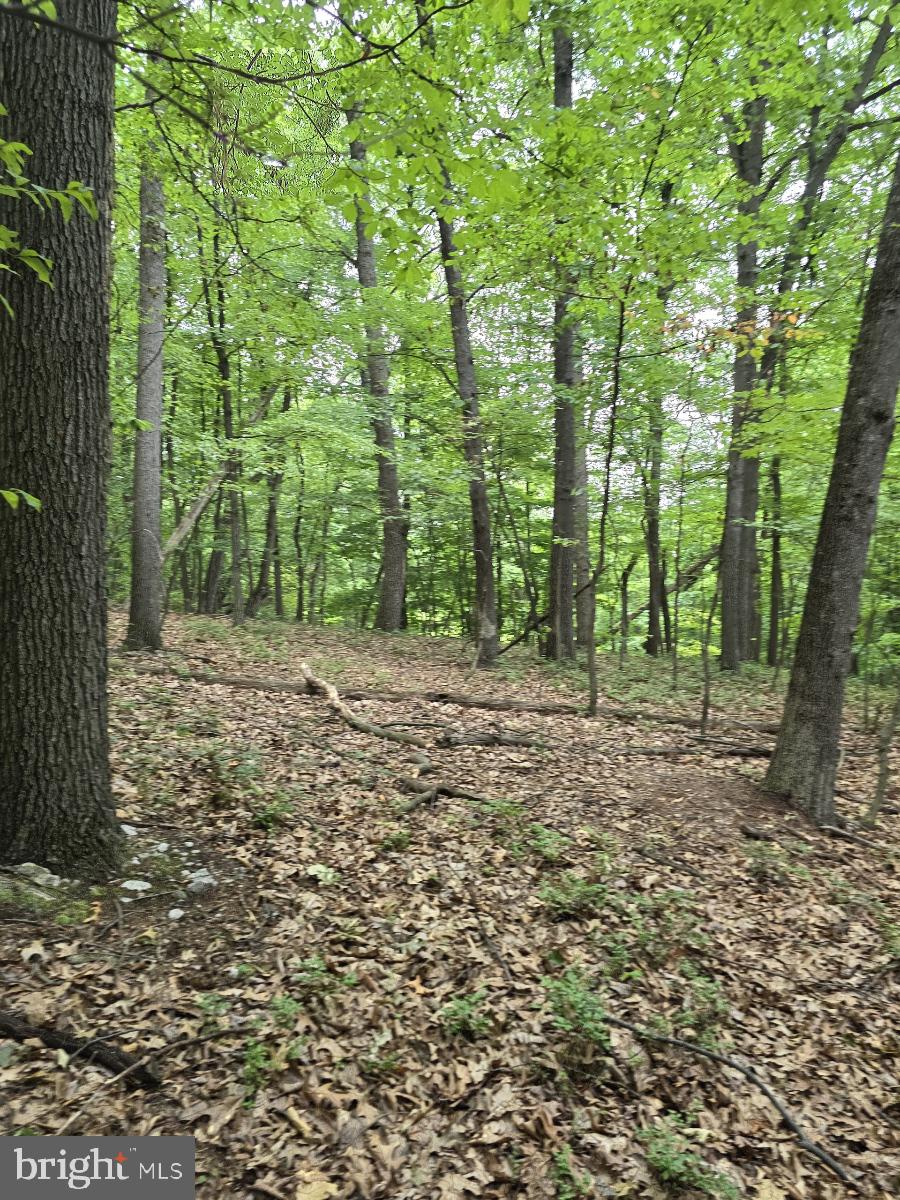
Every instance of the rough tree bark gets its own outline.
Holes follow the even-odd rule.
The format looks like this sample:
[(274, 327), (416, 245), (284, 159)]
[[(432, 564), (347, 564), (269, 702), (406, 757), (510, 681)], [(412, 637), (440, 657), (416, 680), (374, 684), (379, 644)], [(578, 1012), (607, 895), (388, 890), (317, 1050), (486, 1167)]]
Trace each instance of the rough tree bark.
[[(408, 523), (401, 496), (396, 457), (396, 442), (389, 395), (389, 362), (385, 347), (383, 327), (371, 312), (365, 312), (368, 292), (377, 287), (377, 266), (374, 240), (366, 231), (370, 204), (367, 196), (355, 198), (356, 263), (365, 317), (366, 363), (362, 373), (363, 385), (372, 399), (371, 421), (376, 448), (379, 505), (382, 519), (382, 566), (375, 628), (389, 632), (402, 629), (406, 586)], [(366, 148), (362, 142), (355, 140), (350, 145), (351, 160), (361, 164), (365, 162)]]
[[(549, 576), (548, 620), (544, 651), (547, 657), (559, 660), (575, 658), (575, 649), (573, 617), (576, 532), (575, 494), (576, 478), (576, 421), (575, 388), (577, 381), (576, 327), (570, 311), (572, 299), (570, 269), (557, 261), (556, 270), (562, 288), (555, 301), (553, 327), (554, 393), (554, 498)], [(571, 31), (557, 25), (553, 31), (554, 106), (557, 110), (572, 108), (573, 42)]]
[[(41, 512), (4, 505), (0, 515), (0, 849), (4, 862), (35, 861), (69, 875), (99, 880), (116, 873), (120, 836), (109, 786), (106, 689), (105, 492), (110, 414), (108, 395), (108, 337), (109, 213), (112, 184), (113, 59), (98, 44), (0, 15), (0, 90), (9, 109), (8, 134), (33, 149), (27, 171), (36, 184), (62, 189), (73, 179), (92, 187), (101, 214), (97, 221), (78, 211), (66, 225), (60, 213), (0, 196), (0, 222), (19, 231), (22, 243), (53, 259), (53, 290), (40, 283), (33, 271), (4, 275), (4, 292), (16, 312), (0, 335), (0, 478), (4, 487), (19, 487), (41, 499)], [(58, 0), (58, 19), (102, 37), (113, 37), (116, 25), (115, 0)]]
[(136, 429), (134, 458), (130, 605), (126, 644), (130, 649), (157, 650), (161, 647), (162, 601), (163, 595), (161, 529), (161, 442), (163, 407), (163, 365), (166, 291), (164, 186), (148, 159), (142, 166), (140, 185), (140, 234), (136, 419), (147, 427)]
[(768, 789), (790, 798), (820, 824), (834, 823), (834, 793), (844, 692), (870, 539), (875, 519), (879, 487), (892, 435), (900, 370), (900, 159), (898, 155), (885, 213), (875, 264), (853, 353), (831, 474), (816, 545), (781, 729), (765, 781)]

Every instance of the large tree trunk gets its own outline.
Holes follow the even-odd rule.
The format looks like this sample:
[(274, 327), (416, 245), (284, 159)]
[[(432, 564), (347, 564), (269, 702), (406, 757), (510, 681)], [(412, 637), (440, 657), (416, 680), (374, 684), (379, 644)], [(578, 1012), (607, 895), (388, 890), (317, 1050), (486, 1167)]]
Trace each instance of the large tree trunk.
[(458, 389), (463, 411), (463, 438), (464, 452), (469, 469), (469, 491), (472, 525), (472, 541), (475, 566), (477, 663), (483, 667), (493, 663), (499, 650), (493, 567), (490, 509), (485, 477), (483, 446), (478, 394), (468, 317), (467, 298), (457, 260), (453, 226), (450, 218), (438, 214), (442, 258), (447, 286)]
[[(576, 531), (574, 494), (576, 482), (576, 422), (575, 389), (577, 378), (576, 328), (571, 315), (571, 271), (566, 265), (556, 264), (563, 289), (555, 300), (553, 329), (554, 389), (554, 499), (549, 577), (548, 627), (544, 647), (546, 656), (558, 660), (575, 658), (575, 648), (573, 620)], [(558, 110), (572, 107), (573, 42), (569, 30), (557, 26), (553, 31), (554, 84), (554, 105)]]
[(144, 425), (136, 430), (133, 481), (131, 584), (129, 617), (126, 644), (131, 649), (157, 650), (161, 647), (162, 601), (161, 496), (161, 437), (163, 406), (163, 362), (166, 295), (164, 196), (162, 181), (146, 161), (142, 168), (140, 187), (140, 240), (136, 420)]
[(892, 434), (900, 370), (900, 157), (897, 158), (877, 255), (852, 358), (833, 465), (817, 541), (781, 729), (766, 778), (768, 789), (790, 797), (818, 823), (829, 824), (834, 820), (834, 788), (844, 693), (869, 543), (875, 519), (879, 487)]
[[(401, 496), (396, 458), (395, 434), (390, 406), (389, 389), (389, 362), (384, 343), (384, 331), (379, 321), (366, 311), (367, 292), (377, 287), (377, 268), (374, 239), (366, 232), (368, 197), (355, 199), (356, 217), (355, 223), (357, 248), (356, 263), (363, 303), (366, 346), (366, 364), (363, 373), (363, 384), (371, 396), (373, 408), (371, 419), (376, 449), (379, 503), (382, 521), (382, 567), (375, 628), (390, 632), (402, 629), (406, 586), (408, 523)], [(357, 140), (350, 144), (350, 155), (354, 162), (364, 163), (366, 156), (365, 144)]]
[[(752, 395), (757, 382), (757, 363), (754, 353), (757, 334), (758, 302), (756, 293), (758, 270), (758, 244), (752, 232), (737, 247), (738, 301), (735, 326), (737, 342), (733, 377), (734, 399), (726, 490), (726, 507), (720, 561), (721, 625), (721, 669), (736, 671), (750, 652), (755, 616), (756, 505), (758, 494), (758, 460), (745, 456), (748, 425), (753, 419)], [(742, 140), (730, 139), (730, 149), (738, 177), (746, 192), (737, 206), (740, 218), (754, 222), (759, 213), (767, 100), (760, 96), (744, 106)]]
[[(115, 873), (121, 843), (109, 786), (106, 693), (105, 493), (110, 413), (108, 397), (108, 331), (109, 211), (112, 181), (113, 59), (96, 43), (0, 15), (0, 91), (11, 112), (6, 125), (10, 137), (32, 148), (27, 173), (37, 185), (64, 189), (71, 179), (92, 186), (101, 215), (95, 221), (79, 210), (66, 225), (60, 213), (0, 196), (0, 223), (19, 231), (23, 243), (53, 260), (53, 289), (40, 283), (35, 272), (3, 273), (3, 292), (16, 312), (0, 334), (0, 487), (21, 489), (41, 499), (41, 511), (1, 504), (0, 527), (0, 853), (5, 862), (35, 861), (71, 876), (99, 880)], [(116, 4), (110, 0), (58, 0), (58, 18), (104, 38), (115, 36)]]

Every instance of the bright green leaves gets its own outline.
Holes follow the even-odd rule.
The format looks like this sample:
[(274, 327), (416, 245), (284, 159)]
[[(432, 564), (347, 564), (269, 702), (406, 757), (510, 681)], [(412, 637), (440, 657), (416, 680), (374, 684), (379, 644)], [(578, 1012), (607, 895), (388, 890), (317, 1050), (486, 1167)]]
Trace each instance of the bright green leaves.
[(13, 510), (18, 509), (21, 500), (27, 506), (37, 511), (41, 510), (41, 501), (26, 491), (17, 488), (9, 489), (0, 488), (0, 496)]
[[(24, 199), (50, 210), (57, 205), (66, 223), (71, 218), (75, 205), (80, 205), (94, 220), (99, 215), (92, 190), (78, 181), (71, 181), (64, 190), (46, 188), (31, 182), (23, 173), (26, 161), (32, 152), (24, 143), (0, 139), (0, 194), (15, 200)], [(0, 225), (0, 270), (18, 273), (7, 259), (31, 270), (42, 283), (52, 287), (52, 260), (34, 249), (21, 246), (18, 233), (7, 226)], [(10, 317), (14, 316), (13, 309), (7, 298), (0, 292), (0, 305)], [(56, 16), (53, 4), (39, 4), (38, 8), (47, 15)], [(0, 117), (8, 115), (6, 108), (0, 103)]]
[(523, 23), (527, 21), (530, 13), (530, 0), (490, 0), (488, 8), (489, 19), (502, 31), (508, 30), (513, 21)]

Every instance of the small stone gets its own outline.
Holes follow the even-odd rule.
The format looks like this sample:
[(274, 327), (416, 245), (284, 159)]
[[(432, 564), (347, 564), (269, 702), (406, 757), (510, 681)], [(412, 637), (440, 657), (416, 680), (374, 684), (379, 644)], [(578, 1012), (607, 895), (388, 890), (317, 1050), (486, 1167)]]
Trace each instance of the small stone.
[(166, 853), (170, 848), (168, 843), (163, 842), (157, 844), (155, 848), (157, 853), (160, 854)]
[(16, 872), (32, 882), (39, 887), (58, 887), (62, 879), (44, 867), (34, 863), (27, 862), (17, 866)]
[(184, 910), (176, 907), (169, 910), (167, 914), (168, 919), (175, 921), (180, 920), (184, 915)]
[(120, 887), (126, 890), (140, 892), (150, 890), (152, 886), (150, 882), (142, 880), (130, 879), (121, 883)]
[(137, 836), (137, 829), (130, 825), (122, 823), (120, 827), (123, 834), (129, 838)]
[(218, 885), (217, 881), (205, 867), (191, 874), (189, 883), (187, 885), (187, 891), (192, 894), (202, 894), (214, 890)]

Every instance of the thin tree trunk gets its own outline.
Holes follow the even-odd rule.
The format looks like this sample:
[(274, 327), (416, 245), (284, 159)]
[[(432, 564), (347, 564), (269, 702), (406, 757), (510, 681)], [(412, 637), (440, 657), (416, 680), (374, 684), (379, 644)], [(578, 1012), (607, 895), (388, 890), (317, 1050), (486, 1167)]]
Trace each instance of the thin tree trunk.
[[(438, 219), (442, 259), (448, 293), (451, 327), (459, 397), (462, 405), (464, 453), (469, 470), (469, 487), (476, 594), (475, 636), (477, 645), (476, 659), (478, 666), (490, 666), (494, 661), (499, 650), (494, 583), (490, 509), (485, 476), (483, 444), (478, 391), (475, 373), (466, 294), (459, 267), (452, 220), (439, 212)], [(450, 181), (445, 172), (448, 200), (450, 193)]]
[[(575, 537), (575, 594), (576, 646), (586, 648), (593, 633), (592, 618), (593, 593), (589, 585), (591, 570), (589, 530), (590, 526), (588, 493), (587, 432), (583, 410), (579, 415), (578, 439), (576, 447), (574, 513)], [(537, 617), (536, 605), (531, 615), (532, 619)]]
[(203, 590), (202, 611), (207, 614), (214, 614), (218, 612), (220, 600), (220, 583), (224, 558), (224, 550), (220, 544), (221, 530), (222, 488), (218, 488), (213, 519), (213, 526), (212, 549), (208, 560)]
[[(122, 845), (109, 784), (106, 683), (106, 485), (110, 414), (108, 384), (110, 218), (114, 85), (112, 56), (92, 41), (0, 16), (0, 61), (3, 65), (3, 100), (10, 110), (3, 132), (31, 148), (27, 174), (36, 185), (63, 190), (72, 179), (91, 187), (101, 215), (96, 220), (77, 210), (67, 224), (55, 204), (49, 209), (0, 195), (0, 223), (18, 231), (22, 244), (52, 259), (52, 290), (31, 269), (4, 273), (3, 292), (15, 313), (0, 334), (0, 487), (21, 489), (42, 502), (39, 513), (23, 502), (15, 510), (0, 499), (0, 854), (6, 863), (35, 861), (68, 876), (97, 881), (115, 875)], [(115, 37), (117, 5), (111, 0), (57, 0), (58, 18), (102, 39)]]
[(161, 445), (163, 410), (163, 361), (166, 302), (165, 217), (163, 184), (147, 158), (142, 165), (140, 184), (140, 232), (136, 417), (139, 424), (135, 434), (131, 555), (131, 583), (129, 617), (125, 645), (132, 649), (156, 651), (161, 648), (162, 604), (163, 592), (161, 534)]
[(765, 782), (770, 790), (790, 797), (818, 823), (827, 824), (834, 820), (834, 790), (845, 685), (880, 483), (893, 431), (900, 366), (900, 155), (895, 166), (875, 264), (852, 357), (830, 481), (818, 535), (781, 728)]
[[(376, 449), (379, 505), (382, 519), (382, 569), (375, 628), (389, 632), (400, 630), (403, 624), (407, 569), (408, 523), (401, 496), (396, 456), (396, 441), (389, 396), (389, 362), (385, 346), (384, 329), (370, 307), (373, 302), (367, 294), (377, 288), (377, 264), (374, 240), (367, 231), (367, 223), (371, 221), (369, 196), (355, 197), (356, 264), (363, 305), (366, 347), (366, 362), (362, 377), (372, 401), (371, 420)], [(359, 139), (350, 143), (351, 160), (362, 165), (366, 159), (366, 147)], [(347, 119), (352, 121), (355, 115), (351, 110)]]
[(269, 474), (264, 545), (257, 580), (247, 600), (246, 609), (246, 618), (251, 619), (257, 616), (269, 595), (269, 581), (276, 555), (278, 528), (278, 506), (282, 477), (280, 471)]
[(781, 551), (782, 494), (781, 490), (780, 457), (774, 456), (770, 468), (770, 479), (772, 498), (772, 515), (770, 525), (771, 548), (769, 614), (767, 645), (767, 666), (776, 667), (779, 661), (779, 635), (782, 613), (783, 585)]
[(619, 663), (621, 668), (627, 655), (627, 645), (629, 632), (628, 587), (631, 573), (637, 561), (636, 556), (632, 558), (622, 572), (620, 579), (620, 635)]
[[(757, 381), (757, 361), (754, 355), (758, 316), (757, 282), (758, 272), (758, 242), (752, 232), (737, 247), (737, 278), (738, 298), (735, 329), (737, 344), (734, 361), (732, 426), (726, 486), (726, 507), (720, 559), (721, 642), (720, 668), (736, 672), (750, 649), (753, 618), (756, 498), (758, 494), (758, 460), (745, 456), (748, 425), (753, 418), (752, 397)], [(732, 135), (729, 146), (739, 180), (746, 190), (738, 205), (739, 218), (754, 223), (759, 213), (767, 103), (765, 97), (757, 97), (744, 106), (744, 137), (738, 141)]]
[[(572, 299), (571, 269), (557, 262), (556, 269), (562, 288), (555, 301), (553, 327), (554, 388), (554, 499), (550, 561), (548, 616), (544, 652), (547, 657), (558, 660), (575, 658), (575, 647), (573, 619), (575, 550), (576, 420), (575, 388), (577, 381), (576, 327), (570, 311)], [(567, 29), (558, 26), (553, 29), (554, 107), (558, 110), (572, 108), (573, 37)]]
[(900, 724), (900, 680), (895, 680), (894, 701), (881, 729), (878, 747), (878, 771), (876, 789), (862, 823), (867, 828), (873, 828), (885, 801), (890, 780), (890, 752), (897, 729)]

